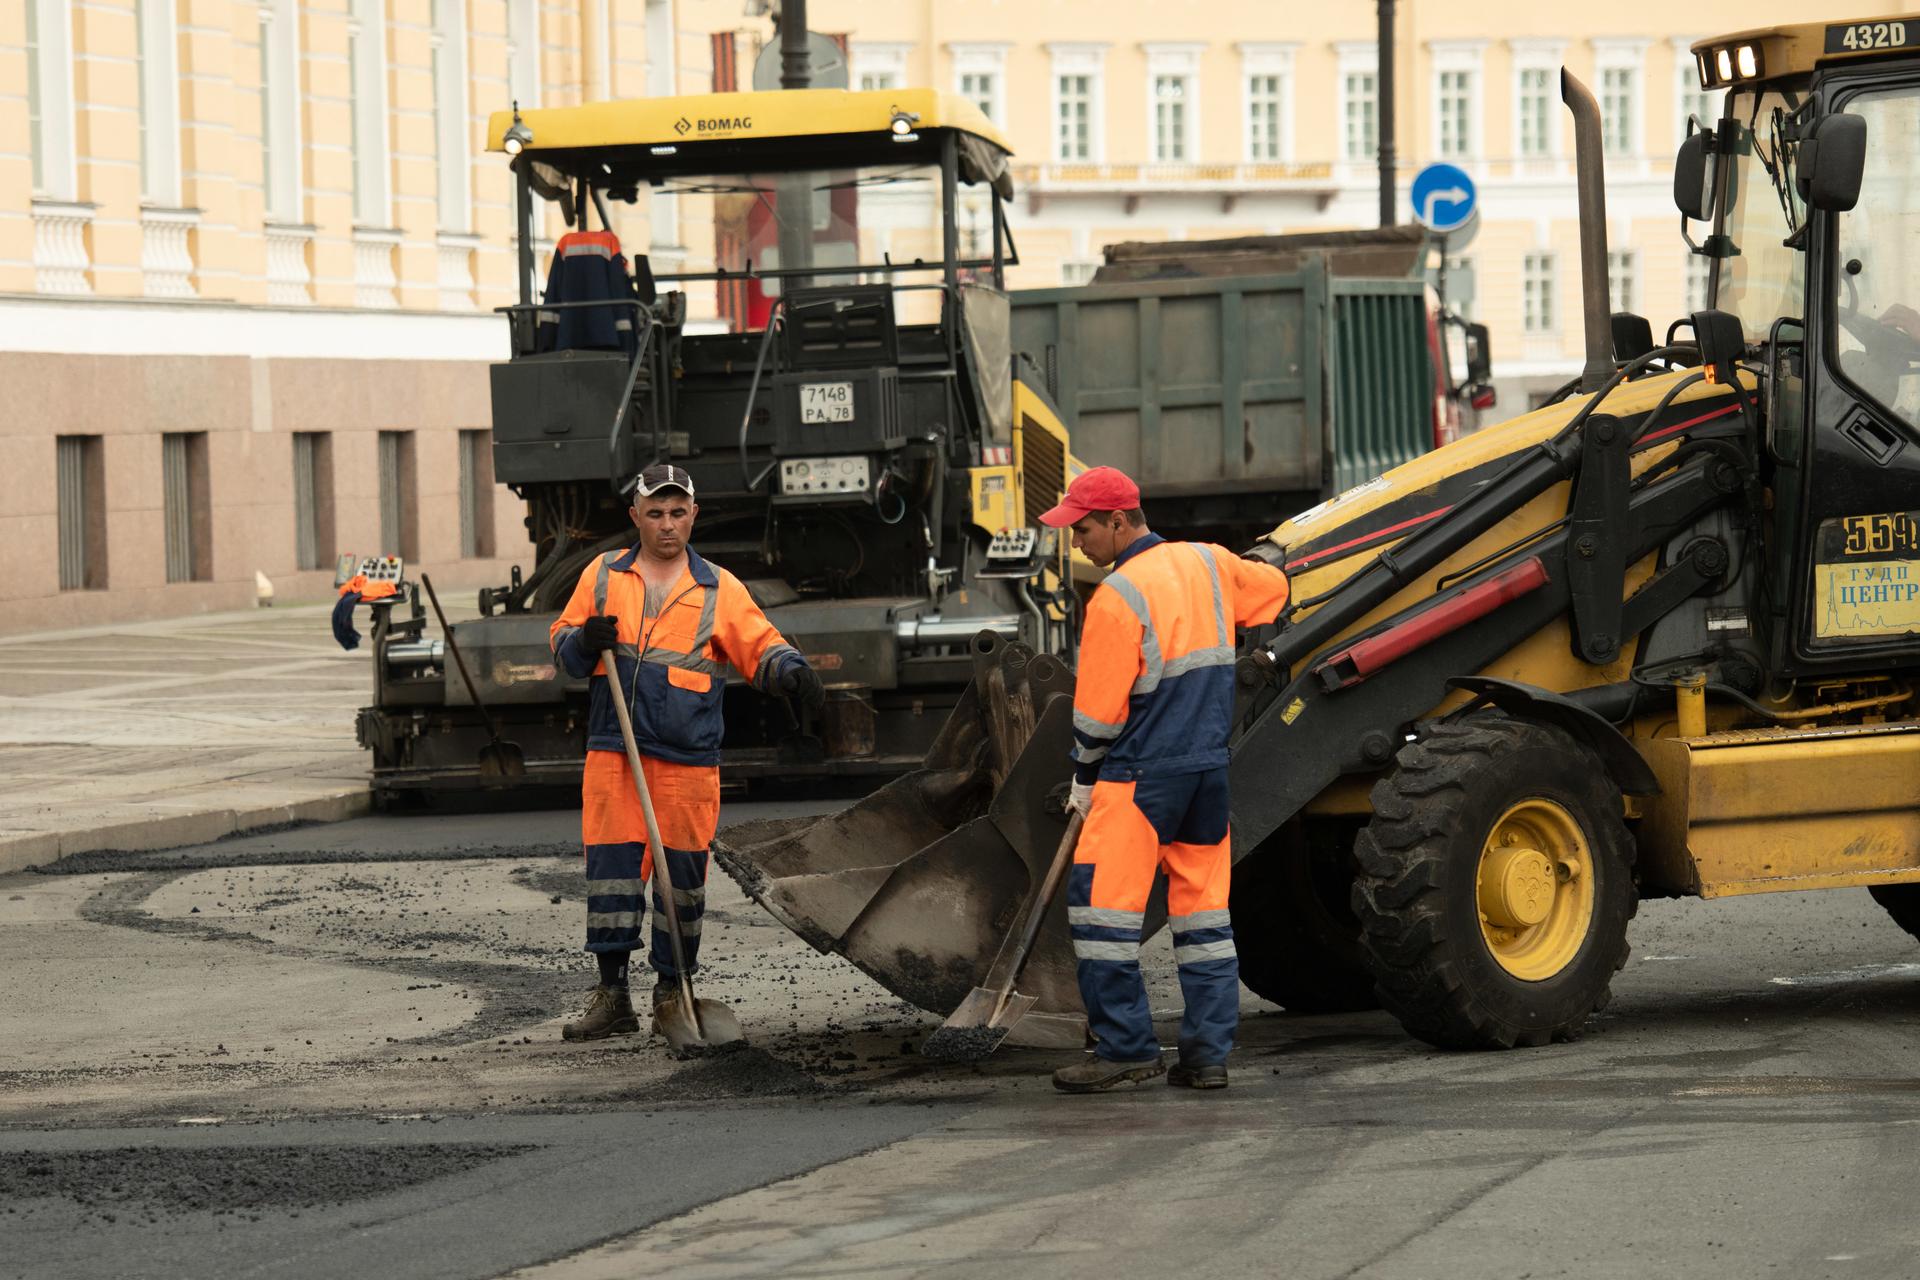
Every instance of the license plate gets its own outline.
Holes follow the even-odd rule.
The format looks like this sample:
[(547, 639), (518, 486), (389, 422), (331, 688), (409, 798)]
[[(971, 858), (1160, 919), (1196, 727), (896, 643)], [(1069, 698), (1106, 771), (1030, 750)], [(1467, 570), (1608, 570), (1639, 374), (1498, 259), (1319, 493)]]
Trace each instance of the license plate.
[(1825, 28), (1825, 52), (1829, 54), (1854, 53), (1904, 48), (1913, 43), (1913, 37), (1920, 34), (1920, 23), (1911, 24), (1900, 21), (1875, 21), (1869, 22), (1830, 25)]
[(1814, 635), (1816, 642), (1895, 638), (1920, 633), (1920, 512), (1892, 512), (1838, 517), (1822, 521), (1817, 533), (1814, 593)]
[(853, 421), (853, 385), (850, 381), (834, 383), (803, 384), (801, 388), (801, 418), (803, 424)]

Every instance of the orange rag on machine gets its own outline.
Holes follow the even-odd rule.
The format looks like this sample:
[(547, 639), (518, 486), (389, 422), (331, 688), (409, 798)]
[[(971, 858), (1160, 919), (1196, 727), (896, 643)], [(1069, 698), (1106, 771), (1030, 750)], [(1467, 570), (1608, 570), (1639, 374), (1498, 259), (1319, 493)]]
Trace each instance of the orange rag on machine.
[(370, 581), (365, 574), (357, 574), (340, 588), (339, 596), (331, 616), (333, 634), (342, 648), (350, 651), (358, 647), (361, 639), (352, 622), (352, 610), (360, 602), (387, 598), (398, 594), (398, 584), (392, 581), (382, 580)]
[(357, 574), (340, 588), (339, 595), (344, 596), (354, 594), (359, 600), (368, 601), (381, 599), (397, 594), (398, 584), (391, 581), (369, 581), (365, 574)]

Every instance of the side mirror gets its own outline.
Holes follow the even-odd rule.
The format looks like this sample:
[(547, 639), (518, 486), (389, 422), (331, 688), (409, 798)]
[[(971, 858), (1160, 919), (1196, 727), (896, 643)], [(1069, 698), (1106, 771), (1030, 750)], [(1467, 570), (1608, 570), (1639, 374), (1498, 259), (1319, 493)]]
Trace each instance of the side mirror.
[(1867, 122), (1863, 117), (1845, 114), (1830, 114), (1815, 121), (1806, 137), (1799, 144), (1796, 157), (1797, 183), (1801, 197), (1810, 207), (1836, 212), (1850, 211), (1857, 203), (1862, 183), (1867, 145)]
[(1491, 374), (1491, 359), (1488, 327), (1483, 324), (1473, 323), (1465, 326), (1465, 358), (1468, 384), (1482, 384), (1489, 381)]
[(1674, 203), (1685, 218), (1696, 221), (1711, 221), (1714, 211), (1714, 170), (1716, 158), (1708, 149), (1711, 135), (1705, 131), (1689, 134), (1676, 153), (1673, 182)]

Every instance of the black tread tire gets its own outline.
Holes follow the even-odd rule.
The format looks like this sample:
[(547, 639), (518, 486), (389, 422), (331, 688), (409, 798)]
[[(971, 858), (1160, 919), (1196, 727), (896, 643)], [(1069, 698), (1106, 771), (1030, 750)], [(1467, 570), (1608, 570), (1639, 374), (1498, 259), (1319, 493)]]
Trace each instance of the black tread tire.
[(1920, 884), (1900, 884), (1870, 887), (1869, 892), (1875, 901), (1880, 904), (1899, 927), (1915, 938), (1920, 938)]
[(1380, 1007), (1349, 900), (1355, 869), (1352, 851), (1359, 820), (1308, 818), (1281, 828), (1234, 866), (1230, 900), (1241, 981), (1252, 993), (1295, 1014), (1358, 1012)]
[[(1558, 728), (1495, 714), (1431, 726), (1422, 739), (1400, 750), (1393, 770), (1372, 788), (1374, 816), (1355, 842), (1358, 873), (1352, 899), (1381, 1003), (1411, 1034), (1440, 1048), (1501, 1049), (1574, 1039), (1590, 1015), (1607, 1005), (1610, 981), (1629, 956), (1626, 929), (1639, 904), (1633, 872), (1636, 848), (1622, 817), (1621, 794), (1594, 753)], [(1557, 801), (1582, 825), (1593, 856), (1596, 882), (1592, 925), (1578, 953), (1558, 975), (1540, 982), (1517, 979), (1496, 962), (1481, 933), (1476, 885), (1480, 854), (1486, 835), (1506, 808), (1531, 796)]]

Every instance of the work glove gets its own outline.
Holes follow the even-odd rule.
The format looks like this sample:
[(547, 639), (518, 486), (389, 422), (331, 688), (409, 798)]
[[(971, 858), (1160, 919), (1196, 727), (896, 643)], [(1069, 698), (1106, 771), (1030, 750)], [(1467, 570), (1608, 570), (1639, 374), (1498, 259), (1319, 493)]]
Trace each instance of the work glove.
[(784, 696), (794, 699), (811, 712), (818, 712), (824, 704), (824, 687), (817, 673), (805, 663), (792, 663), (779, 677), (779, 690)]
[(1076, 780), (1070, 783), (1067, 808), (1069, 812), (1078, 812), (1083, 820), (1090, 816), (1093, 791), (1093, 784)]
[(618, 643), (618, 617), (606, 615), (594, 615), (587, 618), (580, 628), (580, 642), (590, 653), (597, 654), (616, 647)]

